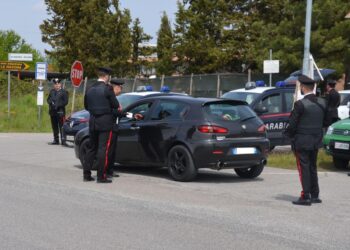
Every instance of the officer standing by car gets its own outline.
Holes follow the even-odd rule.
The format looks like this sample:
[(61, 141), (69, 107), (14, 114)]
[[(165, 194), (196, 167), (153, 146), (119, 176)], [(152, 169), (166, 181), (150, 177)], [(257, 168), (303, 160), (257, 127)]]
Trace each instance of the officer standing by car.
[(68, 92), (62, 88), (62, 86), (60, 80), (56, 78), (57, 79), (53, 79), (53, 83), (54, 85), (53, 89), (50, 90), (47, 100), (47, 102), (49, 106), (49, 114), (50, 116), (53, 133), (53, 137), (54, 137), (53, 141), (48, 144), (50, 145), (58, 145), (59, 143), (59, 134), (60, 136), (62, 145), (67, 145), (64, 138), (62, 134), (62, 127), (64, 122), (65, 116), (65, 107), (68, 103)]
[(327, 103), (327, 110), (328, 108), (327, 115), (328, 116), (327, 119), (329, 124), (331, 124), (339, 120), (338, 111), (339, 110), (337, 110), (340, 104), (340, 95), (335, 88), (336, 84), (336, 81), (332, 80), (329, 80), (327, 83), (327, 93), (326, 97)]
[(119, 104), (111, 88), (108, 84), (112, 70), (106, 67), (100, 67), (98, 70), (98, 79), (87, 92), (84, 98), (84, 108), (90, 112), (89, 128), (90, 140), (90, 147), (86, 155), (86, 162), (83, 173), (84, 176), (83, 181), (92, 181), (95, 179), (91, 177), (91, 169), (97, 169), (97, 183), (108, 183), (113, 182), (107, 178), (107, 169), (109, 165), (111, 145), (113, 132), (112, 132), (115, 121), (113, 110), (117, 110), (119, 108)]
[[(120, 118), (124, 117), (126, 115), (125, 114), (122, 110), (122, 108), (117, 99), (118, 105), (118, 109), (114, 109), (113, 111), (114, 119), (115, 119), (112, 131), (114, 131), (112, 133), (111, 148), (109, 156), (109, 165), (107, 169), (107, 177), (111, 178), (114, 177), (118, 177), (118, 175), (114, 174), (114, 170), (115, 156), (117, 144), (118, 134), (119, 122)], [(110, 82), (111, 88), (113, 91), (116, 97), (120, 95), (122, 91), (122, 86), (124, 83), (124, 81), (119, 79), (111, 79)]]
[(302, 190), (300, 198), (292, 203), (296, 205), (310, 205), (313, 203), (320, 203), (323, 201), (319, 197), (319, 188), (317, 172), (317, 159), (318, 151), (321, 145), (323, 134), (323, 126), (326, 110), (326, 105), (325, 100), (317, 97), (313, 92), (315, 84), (316, 84), (314, 80), (302, 75), (298, 79), (301, 84), (300, 88), (304, 98), (296, 102), (289, 118), (289, 126), (286, 130), (286, 134), (292, 139), (292, 149), (296, 157), (297, 165), (302, 186)]

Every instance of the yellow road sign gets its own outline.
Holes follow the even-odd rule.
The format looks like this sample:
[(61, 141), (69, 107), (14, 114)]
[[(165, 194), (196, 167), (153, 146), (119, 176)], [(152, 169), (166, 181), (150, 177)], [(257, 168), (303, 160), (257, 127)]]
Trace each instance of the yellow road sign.
[(4, 61), (0, 61), (0, 70), (5, 71), (18, 71), (25, 70), (29, 69), (29, 65), (22, 62)]

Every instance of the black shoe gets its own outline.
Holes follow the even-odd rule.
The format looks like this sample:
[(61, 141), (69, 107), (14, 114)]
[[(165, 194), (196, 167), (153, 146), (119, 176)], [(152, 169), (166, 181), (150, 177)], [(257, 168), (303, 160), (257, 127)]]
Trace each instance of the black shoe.
[(59, 142), (54, 140), (53, 142), (49, 142), (48, 145), (59, 145)]
[(95, 179), (94, 178), (90, 176), (87, 176), (83, 178), (83, 181), (86, 182), (94, 181)]
[(120, 176), (116, 173), (109, 173), (108, 175), (107, 173), (107, 178), (119, 177)]
[(104, 179), (97, 179), (97, 183), (112, 183), (112, 180), (106, 178)]
[(311, 206), (311, 199), (307, 198), (306, 199), (304, 198), (299, 198), (298, 200), (291, 202), (295, 205), (298, 205)]
[(322, 203), (322, 200), (317, 197), (318, 198), (311, 198), (311, 203)]

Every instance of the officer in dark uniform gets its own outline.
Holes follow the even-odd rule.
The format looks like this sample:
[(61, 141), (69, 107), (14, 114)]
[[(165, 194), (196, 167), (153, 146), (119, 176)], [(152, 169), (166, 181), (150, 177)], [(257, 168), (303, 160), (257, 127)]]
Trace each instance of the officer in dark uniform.
[(119, 104), (109, 84), (111, 68), (102, 67), (98, 69), (98, 79), (87, 92), (84, 98), (84, 108), (90, 112), (89, 128), (90, 142), (90, 147), (86, 155), (86, 164), (84, 164), (84, 181), (92, 181), (95, 179), (91, 177), (91, 169), (97, 169), (97, 183), (108, 183), (113, 182), (107, 178), (107, 169), (109, 165), (111, 145), (112, 142), (113, 128), (115, 121), (113, 110), (117, 110), (119, 108)]
[(293, 201), (293, 204), (298, 205), (311, 205), (311, 203), (320, 203), (323, 201), (319, 197), (319, 189), (317, 171), (317, 159), (318, 151), (321, 146), (323, 134), (323, 126), (326, 110), (326, 105), (325, 100), (317, 97), (313, 92), (315, 81), (303, 75), (298, 78), (298, 79), (301, 84), (301, 90), (304, 98), (296, 102), (289, 118), (289, 126), (286, 130), (286, 134), (292, 139), (292, 149), (295, 153), (299, 175), (302, 186), (301, 196), (297, 201)]
[(335, 88), (336, 83), (337, 82), (333, 80), (329, 80), (327, 83), (327, 93), (326, 97), (327, 105), (327, 119), (329, 124), (331, 124), (339, 120), (338, 112), (337, 108), (339, 107), (340, 103), (340, 95)]
[(59, 143), (59, 135), (60, 133), (61, 143), (62, 145), (66, 145), (65, 139), (64, 138), (62, 134), (62, 127), (64, 122), (65, 116), (65, 107), (68, 103), (68, 92), (62, 88), (62, 86), (60, 80), (56, 78), (57, 79), (53, 79), (54, 88), (50, 90), (50, 92), (47, 99), (47, 103), (49, 104), (49, 113), (51, 120), (51, 124), (52, 126), (54, 139), (53, 140), (49, 145), (58, 145)]
[[(114, 166), (116, 155), (115, 157), (116, 152), (118, 135), (119, 121), (122, 117), (125, 117), (125, 113), (122, 110), (122, 108), (118, 101), (118, 109), (114, 109), (113, 111), (114, 117), (114, 121), (112, 137), (111, 144), (111, 148), (109, 156), (109, 165), (107, 171), (107, 177), (111, 178), (114, 177), (118, 177), (118, 175), (114, 173)], [(122, 86), (124, 83), (124, 81), (119, 79), (111, 79), (110, 82), (111, 89), (112, 89), (116, 97), (121, 94), (122, 90)]]

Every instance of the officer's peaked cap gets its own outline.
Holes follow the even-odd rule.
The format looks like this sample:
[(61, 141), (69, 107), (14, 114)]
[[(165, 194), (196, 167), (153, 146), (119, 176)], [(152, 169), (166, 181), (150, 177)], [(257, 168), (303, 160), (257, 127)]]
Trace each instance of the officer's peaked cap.
[(112, 73), (112, 69), (108, 67), (98, 67), (98, 72), (104, 73), (110, 75)]
[(60, 82), (61, 81), (57, 78), (55, 78), (52, 80), (53, 84), (59, 84)]
[(329, 85), (331, 87), (335, 87), (336, 83), (336, 81), (334, 80), (329, 80), (327, 81), (327, 85)]
[(113, 85), (120, 85), (120, 86), (124, 84), (125, 83), (124, 80), (115, 78), (114, 78), (110, 80), (110, 83)]
[(298, 77), (298, 81), (302, 84), (307, 85), (314, 85), (315, 83), (316, 82), (312, 79), (304, 75), (302, 75)]

